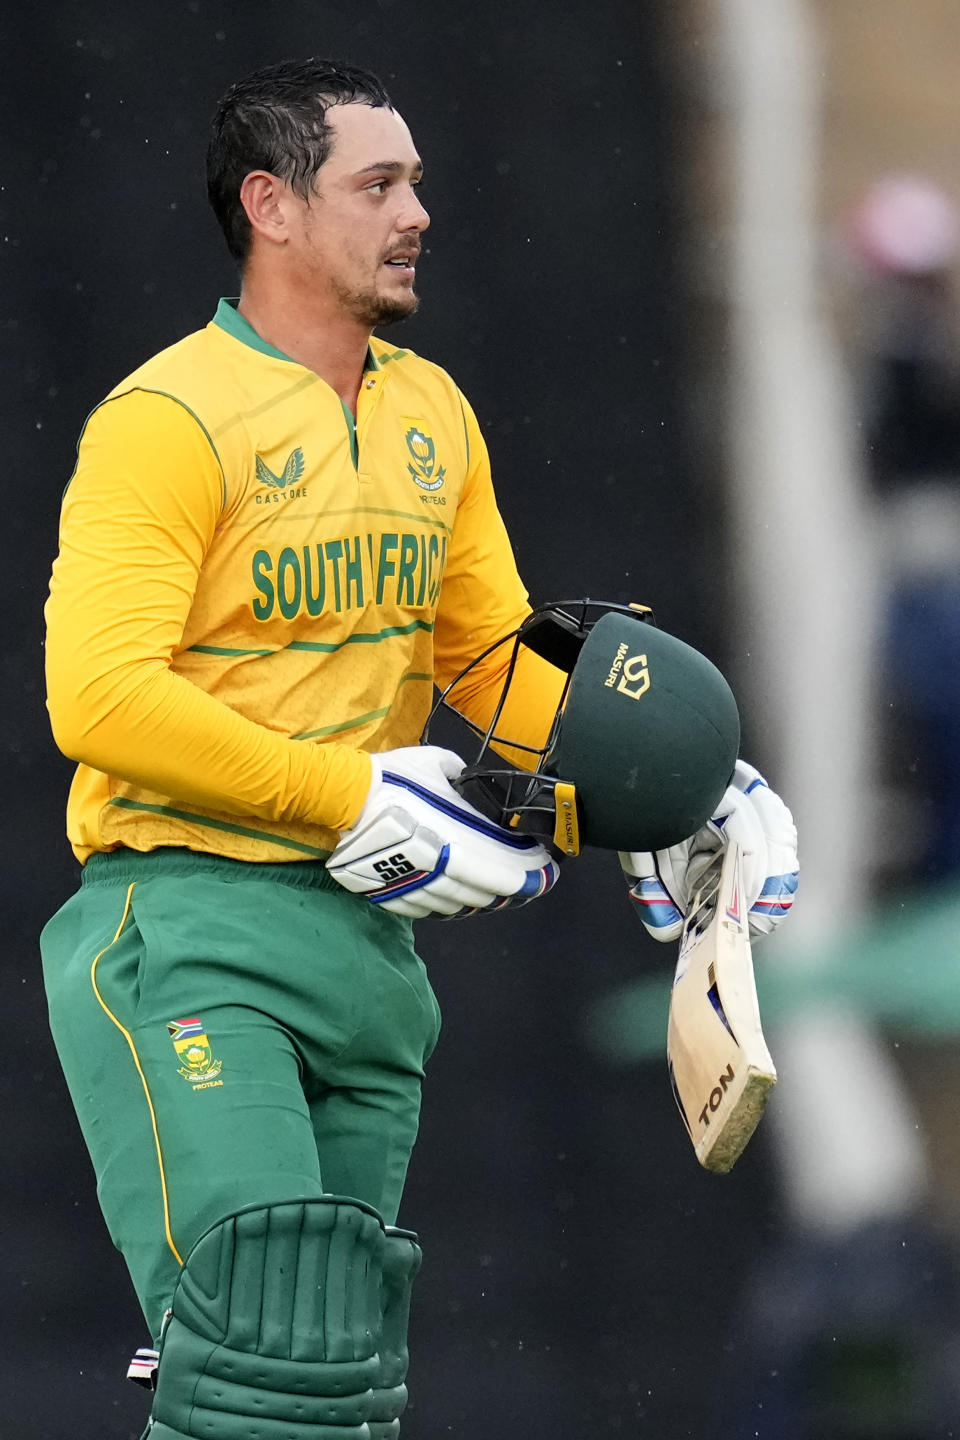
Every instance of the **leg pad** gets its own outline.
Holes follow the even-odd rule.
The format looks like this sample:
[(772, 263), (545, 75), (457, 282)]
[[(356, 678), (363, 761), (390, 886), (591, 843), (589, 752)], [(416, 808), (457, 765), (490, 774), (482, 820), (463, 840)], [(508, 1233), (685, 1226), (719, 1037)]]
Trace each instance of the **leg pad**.
[(382, 1266), (380, 1368), (371, 1408), (369, 1426), (371, 1440), (394, 1440), (400, 1433), (399, 1418), (407, 1404), (406, 1378), (408, 1365), (407, 1335), (412, 1286), (420, 1267), (422, 1255), (415, 1233), (387, 1226)]
[(330, 1196), (322, 1199), (246, 1209), (217, 1224), (197, 1242), (181, 1271), (162, 1345), (150, 1440), (371, 1440), (370, 1420), (382, 1394), (398, 1386), (386, 1384), (380, 1352), (385, 1258), (390, 1246), (378, 1214), (363, 1204)]

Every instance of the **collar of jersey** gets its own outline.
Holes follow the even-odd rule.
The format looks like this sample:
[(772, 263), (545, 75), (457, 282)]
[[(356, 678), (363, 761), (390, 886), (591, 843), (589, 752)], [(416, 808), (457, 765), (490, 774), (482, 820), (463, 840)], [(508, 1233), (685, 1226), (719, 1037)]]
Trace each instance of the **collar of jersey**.
[[(261, 337), (238, 310), (239, 297), (222, 297), (219, 302), (218, 307), (213, 318), (213, 323), (242, 343), (263, 354), (294, 364), (300, 364)], [(364, 366), (364, 372), (381, 368), (369, 346)]]

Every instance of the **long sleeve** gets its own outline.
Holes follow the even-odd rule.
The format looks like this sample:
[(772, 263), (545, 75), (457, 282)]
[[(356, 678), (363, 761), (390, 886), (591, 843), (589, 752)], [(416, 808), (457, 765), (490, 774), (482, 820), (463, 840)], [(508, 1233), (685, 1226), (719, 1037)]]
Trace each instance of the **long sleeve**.
[[(469, 468), (449, 550), (437, 618), (435, 645), (437, 685), (446, 686), (469, 660), (518, 627), (530, 612), (529, 598), (518, 573), (510, 542), (495, 500), (488, 454), (477, 420), (466, 399), (461, 396), (469, 447)], [(520, 655), (499, 730), (511, 738), (536, 749), (545, 744), (566, 676), (558, 669), (526, 649)], [(504, 644), (477, 666), (451, 694), (450, 702), (474, 724), (485, 730), (503, 686), (511, 647)], [(534, 762), (524, 751), (504, 749), (503, 754), (523, 768), (531, 768)]]
[(96, 770), (200, 806), (271, 820), (302, 819), (340, 829), (354, 821), (369, 788), (370, 762), (365, 753), (340, 744), (315, 745), (293, 740), (233, 710), (170, 668), (183, 636), (204, 557), (220, 521), (224, 500), (224, 480), (214, 446), (195, 416), (169, 396), (135, 390), (101, 406), (88, 423), (62, 510), (60, 544), (46, 609), (48, 706), (55, 739), (65, 754)]

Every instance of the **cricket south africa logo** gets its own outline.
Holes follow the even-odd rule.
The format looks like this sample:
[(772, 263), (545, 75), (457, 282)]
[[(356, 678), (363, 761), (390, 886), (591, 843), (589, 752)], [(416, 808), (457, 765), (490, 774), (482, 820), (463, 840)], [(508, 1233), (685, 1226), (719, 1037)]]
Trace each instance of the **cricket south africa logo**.
[(433, 439), (425, 430), (415, 423), (405, 434), (405, 440), (413, 463), (406, 466), (415, 483), (422, 489), (428, 491), (436, 491), (443, 485), (445, 478), (445, 467), (439, 466), (434, 474), (436, 459), (436, 447)]
[(167, 1026), (177, 1057), (181, 1063), (177, 1072), (197, 1090), (222, 1085), (223, 1081), (219, 1078), (222, 1068), (222, 1061), (213, 1058), (211, 1043), (200, 1018), (189, 1018), (168, 1022)]

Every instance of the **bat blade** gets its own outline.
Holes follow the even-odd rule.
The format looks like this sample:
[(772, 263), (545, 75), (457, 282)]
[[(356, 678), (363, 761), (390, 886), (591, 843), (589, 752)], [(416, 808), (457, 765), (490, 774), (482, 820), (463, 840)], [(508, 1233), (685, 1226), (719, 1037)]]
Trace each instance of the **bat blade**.
[(753, 1135), (778, 1074), (762, 1033), (741, 882), (740, 848), (732, 843), (725, 848), (721, 866), (712, 868), (693, 901), (682, 938), (670, 1003), (667, 1043), (668, 1068), (673, 1092), (701, 1166), (723, 1174), (731, 1169)]

